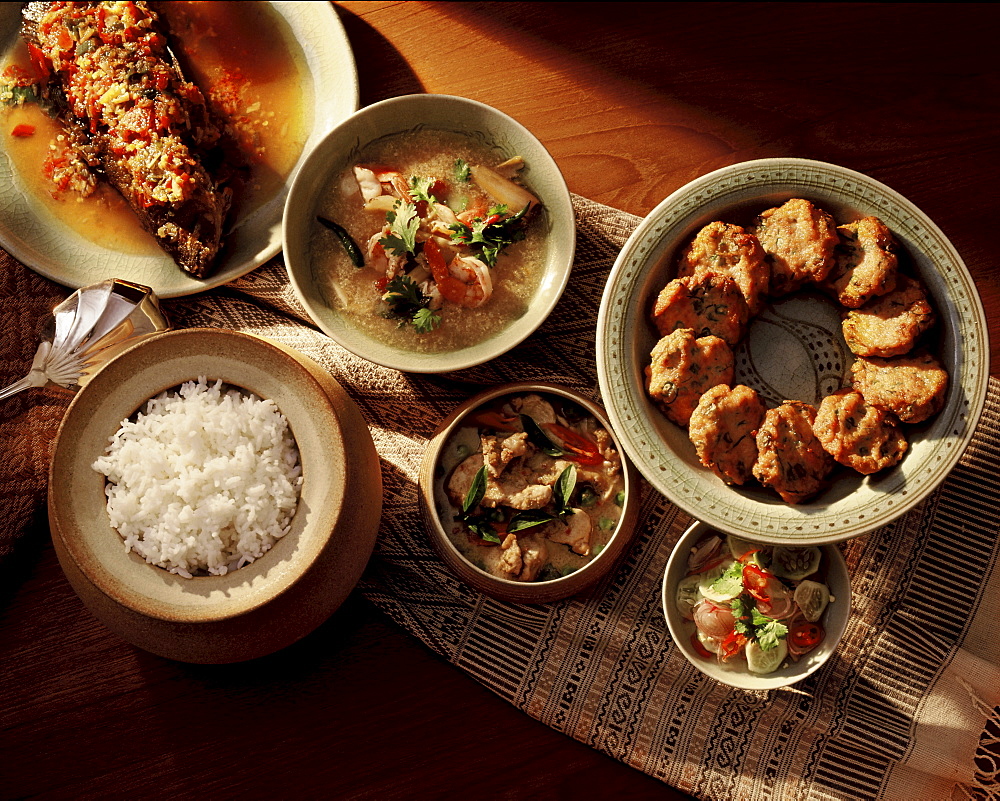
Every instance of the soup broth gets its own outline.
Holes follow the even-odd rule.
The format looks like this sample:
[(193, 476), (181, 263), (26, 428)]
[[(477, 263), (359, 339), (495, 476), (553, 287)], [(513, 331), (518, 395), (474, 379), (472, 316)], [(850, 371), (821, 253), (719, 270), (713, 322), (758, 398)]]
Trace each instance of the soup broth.
[[(524, 238), (505, 247), (490, 270), (491, 297), (479, 307), (472, 308), (445, 301), (440, 308), (440, 323), (435, 329), (420, 333), (412, 326), (386, 317), (387, 307), (382, 298), (386, 287), (386, 273), (374, 265), (367, 252), (364, 267), (357, 267), (336, 235), (318, 222), (313, 229), (311, 244), (313, 274), (331, 308), (348, 318), (351, 324), (373, 338), (399, 348), (420, 352), (447, 352), (465, 348), (486, 340), (517, 322), (525, 313), (538, 287), (545, 263), (544, 209), (534, 208), (524, 230)], [(390, 170), (407, 177), (417, 176), (439, 178), (435, 199), (457, 214), (477, 208), (488, 209), (497, 203), (473, 181), (455, 181), (456, 162), (495, 168), (507, 158), (489, 147), (460, 134), (425, 130), (390, 137), (367, 146), (331, 183), (317, 205), (316, 214), (341, 226), (361, 251), (368, 251), (367, 245), (382, 231), (387, 214), (365, 208), (354, 169), (355, 165), (380, 165), (372, 169)]]

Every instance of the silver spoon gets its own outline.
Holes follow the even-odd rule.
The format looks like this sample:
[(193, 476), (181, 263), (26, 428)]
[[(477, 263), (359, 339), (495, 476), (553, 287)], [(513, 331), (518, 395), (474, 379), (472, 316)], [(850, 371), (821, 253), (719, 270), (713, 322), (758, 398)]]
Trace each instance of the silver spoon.
[(119, 353), (140, 339), (169, 329), (170, 325), (160, 309), (156, 294), (148, 287), (117, 279), (110, 279), (79, 289), (57, 306), (43, 327), (42, 338), (28, 374), (23, 378), (0, 390), (0, 401), (24, 390), (52, 384), (75, 391), (86, 384), (99, 369)]

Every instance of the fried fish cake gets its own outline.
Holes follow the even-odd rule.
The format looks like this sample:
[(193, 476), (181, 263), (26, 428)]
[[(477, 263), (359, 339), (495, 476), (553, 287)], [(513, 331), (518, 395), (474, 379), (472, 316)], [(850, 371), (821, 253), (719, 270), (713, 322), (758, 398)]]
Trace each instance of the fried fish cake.
[(906, 354), (913, 348), (918, 337), (935, 323), (935, 315), (921, 284), (914, 279), (899, 273), (894, 291), (872, 300), (859, 309), (848, 312), (843, 319), (842, 328), (846, 343), (855, 355), (865, 357), (876, 356), (886, 358)]
[(923, 422), (938, 413), (944, 406), (949, 380), (948, 373), (936, 358), (922, 350), (908, 356), (886, 359), (874, 357), (856, 359), (852, 366), (853, 388), (863, 395), (868, 404), (894, 414), (903, 422), (912, 424)]
[(761, 483), (775, 490), (786, 503), (806, 502), (824, 488), (828, 476), (834, 465), (834, 460), (822, 446), (813, 430), (817, 410), (805, 402), (785, 400), (780, 406), (767, 411), (757, 434), (758, 458), (752, 473)]
[(691, 329), (699, 336), (715, 335), (734, 346), (744, 335), (749, 318), (749, 308), (735, 281), (729, 277), (712, 273), (700, 275), (677, 278), (669, 282), (658, 295), (653, 309), (652, 320), (660, 335), (664, 336), (678, 329)]
[(839, 242), (835, 250), (834, 268), (822, 286), (837, 298), (842, 305), (848, 308), (859, 308), (872, 298), (890, 292), (895, 288), (898, 263), (897, 246), (889, 228), (876, 217), (871, 216), (838, 227)]
[(690, 418), (689, 436), (702, 463), (728, 484), (742, 485), (752, 477), (752, 470), (758, 456), (756, 434), (765, 414), (765, 407), (757, 392), (748, 386), (740, 385), (731, 388), (725, 384), (718, 384), (703, 394)]
[(761, 213), (753, 230), (765, 252), (771, 273), (769, 290), (772, 295), (783, 295), (798, 289), (808, 282), (821, 282), (827, 277), (834, 264), (834, 249), (838, 242), (836, 224), (830, 214), (803, 199), (795, 198), (787, 201), (782, 206), (769, 209)]
[(730, 384), (733, 378), (734, 366), (733, 354), (728, 344), (720, 338), (712, 335), (699, 337), (690, 329), (677, 329), (659, 340), (651, 352), (651, 363), (645, 370), (647, 392), (669, 419), (681, 426), (687, 426), (700, 397), (708, 389), (719, 384)]
[(718, 221), (714, 221), (703, 227), (682, 254), (678, 266), (678, 277), (699, 276), (712, 272), (730, 277), (735, 281), (746, 301), (751, 315), (757, 315), (761, 310), (769, 287), (770, 269), (765, 259), (765, 254), (757, 238), (740, 226)]
[(824, 398), (821, 403), (812, 428), (824, 449), (838, 462), (863, 474), (868, 475), (897, 464), (907, 450), (908, 444), (900, 424), (894, 415), (867, 403), (861, 394), (851, 389), (843, 389)]

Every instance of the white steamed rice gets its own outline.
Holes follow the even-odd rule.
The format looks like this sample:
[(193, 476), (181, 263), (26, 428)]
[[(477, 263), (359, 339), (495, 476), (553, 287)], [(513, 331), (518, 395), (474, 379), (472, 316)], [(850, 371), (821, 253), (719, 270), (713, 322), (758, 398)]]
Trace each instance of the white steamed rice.
[(178, 392), (164, 393), (148, 401), (145, 411), (122, 423), (104, 455), (94, 462), (93, 468), (106, 476), (107, 511), (112, 525), (124, 539), (126, 550), (134, 550), (146, 561), (188, 578), (201, 571), (221, 576), (260, 557), (288, 530), (296, 507), (302, 480), (297, 449), (286, 420), (274, 402), (232, 389), (223, 392), (221, 380), (211, 385), (203, 378), (183, 384)]

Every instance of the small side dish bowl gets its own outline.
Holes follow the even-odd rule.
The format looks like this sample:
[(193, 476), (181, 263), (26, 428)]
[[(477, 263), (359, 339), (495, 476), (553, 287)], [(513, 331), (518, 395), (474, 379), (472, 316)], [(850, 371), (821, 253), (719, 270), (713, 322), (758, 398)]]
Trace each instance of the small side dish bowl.
[[(642, 221), (621, 252), (608, 279), (599, 314), (596, 346), (599, 381), (609, 417), (636, 466), (657, 490), (691, 515), (722, 531), (763, 543), (817, 544), (841, 541), (873, 531), (914, 507), (936, 488), (959, 459), (972, 436), (984, 404), (989, 376), (989, 343), (984, 311), (973, 281), (959, 254), (938, 227), (906, 198), (868, 176), (835, 165), (795, 158), (773, 158), (734, 164), (698, 178), (670, 195)], [(788, 504), (753, 479), (741, 486), (728, 485), (701, 464), (686, 429), (669, 421), (646, 393), (644, 371), (659, 337), (649, 318), (658, 292), (675, 276), (679, 254), (703, 226), (716, 220), (748, 226), (761, 211), (801, 197), (830, 213), (839, 226), (872, 214), (888, 225), (901, 249), (900, 269), (920, 279), (938, 319), (926, 343), (950, 375), (944, 408), (927, 422), (904, 426), (909, 447), (899, 464), (868, 476), (838, 466), (825, 490), (806, 503)], [(840, 309), (832, 298), (805, 292), (785, 296), (764, 307), (735, 351), (736, 382), (757, 388), (770, 408), (789, 398), (814, 404), (842, 386), (849, 386), (853, 359), (840, 330)]]
[[(212, 329), (189, 329), (155, 335), (138, 343), (105, 366), (74, 398), (60, 427), (49, 476), (48, 512), (56, 553), (69, 582), (91, 612), (112, 631), (141, 648), (172, 659), (200, 663), (226, 663), (264, 656), (308, 634), (338, 608), (360, 577), (373, 548), (381, 509), (381, 473), (373, 442), (358, 408), (328, 374), (305, 356), (251, 335)], [(126, 548), (108, 513), (105, 476), (93, 467), (123, 422), (145, 408), (147, 399), (201, 377), (273, 401), (286, 419), (298, 449), (302, 480), (297, 506), (288, 531), (257, 559), (224, 575), (196, 575), (188, 579), (150, 563)]]
[[(478, 365), (508, 351), (534, 332), (550, 313), (567, 284), (575, 250), (575, 218), (568, 189), (556, 163), (537, 138), (515, 120), (490, 106), (462, 97), (429, 94), (395, 97), (364, 108), (336, 127), (316, 146), (293, 182), (284, 210), (283, 245), (287, 274), (299, 300), (318, 327), (347, 350), (378, 364), (411, 373), (442, 373)], [(476, 313), (467, 339), (459, 346), (443, 339), (447, 316), (432, 334), (419, 334), (407, 325), (406, 336), (377, 328), (366, 318), (382, 317), (377, 300), (384, 290), (385, 270), (372, 270), (365, 241), (353, 242), (366, 266), (346, 268), (343, 283), (334, 283), (330, 252), (338, 252), (342, 244), (316, 220), (340, 192), (357, 193), (359, 209), (363, 202), (351, 171), (374, 148), (395, 147), (393, 140), (423, 135), (426, 131), (452, 138), (489, 155), (496, 165), (519, 156), (525, 163), (519, 177), (542, 204), (528, 227), (538, 227), (544, 236), (544, 248), (536, 286), (527, 297), (513, 299), (503, 312), (497, 311), (496, 276), (493, 297), (480, 308), (463, 310)], [(353, 225), (356, 234), (363, 224), (334, 219), (344, 234)], [(453, 172), (454, 154), (446, 167)], [(387, 320), (377, 324), (393, 329)]]
[[(620, 448), (602, 408), (578, 392), (558, 385), (538, 382), (521, 382), (494, 387), (464, 402), (445, 418), (426, 447), (419, 474), (418, 489), (421, 513), (431, 542), (445, 563), (464, 583), (496, 599), (516, 603), (545, 603), (573, 596), (607, 575), (615, 567), (635, 533), (640, 499), (639, 475)], [(565, 420), (567, 426), (586, 430), (589, 444), (577, 439), (578, 453), (607, 454), (610, 447), (620, 458), (620, 469), (610, 482), (594, 474), (605, 472), (608, 459), (573, 458), (568, 450), (552, 457), (556, 464), (534, 465), (540, 472), (549, 469), (553, 480), (556, 472), (569, 470), (563, 462), (574, 462), (577, 482), (566, 503), (587, 518), (588, 546), (593, 552), (577, 558), (566, 540), (555, 542), (545, 526), (567, 533), (573, 527), (558, 521), (520, 532), (541, 539), (544, 564), (534, 580), (519, 580), (488, 571), (486, 560), (495, 561), (503, 546), (479, 540), (455, 519), (459, 509), (448, 496), (448, 484), (464, 463), (480, 453), (480, 431), (495, 430), (498, 416), (511, 420), (510, 432), (522, 430), (516, 414), (507, 417), (513, 398), (531, 398), (520, 412), (541, 421), (540, 406), (555, 408), (556, 425)], [(525, 463), (540, 452), (530, 446), (522, 461), (516, 456), (502, 467), (498, 481), (503, 483), (512, 471), (531, 477)], [(494, 527), (506, 547), (507, 528), (513, 528), (517, 515)], [(596, 427), (611, 435), (603, 448), (595, 445)], [(564, 429), (549, 429), (544, 422), (539, 427), (563, 435), (562, 445), (571, 441)], [(532, 545), (521, 539), (516, 548), (524, 546), (526, 570)], [(530, 479), (517, 486), (532, 492)], [(560, 481), (550, 482), (556, 496)]]
[(667, 563), (662, 586), (662, 606), (669, 630), (675, 644), (688, 660), (704, 674), (724, 684), (746, 690), (769, 690), (791, 685), (804, 679), (822, 667), (836, 650), (845, 632), (851, 609), (851, 583), (846, 563), (837, 546), (831, 544), (819, 546), (822, 552), (821, 570), (832, 599), (820, 619), (825, 632), (824, 638), (815, 648), (794, 661), (789, 658), (776, 671), (766, 674), (756, 674), (749, 671), (743, 658), (737, 657), (728, 662), (723, 662), (713, 656), (707, 657), (698, 653), (694, 644), (695, 624), (680, 614), (676, 601), (678, 586), (688, 573), (688, 559), (694, 547), (714, 530), (703, 522), (695, 521), (678, 540)]

